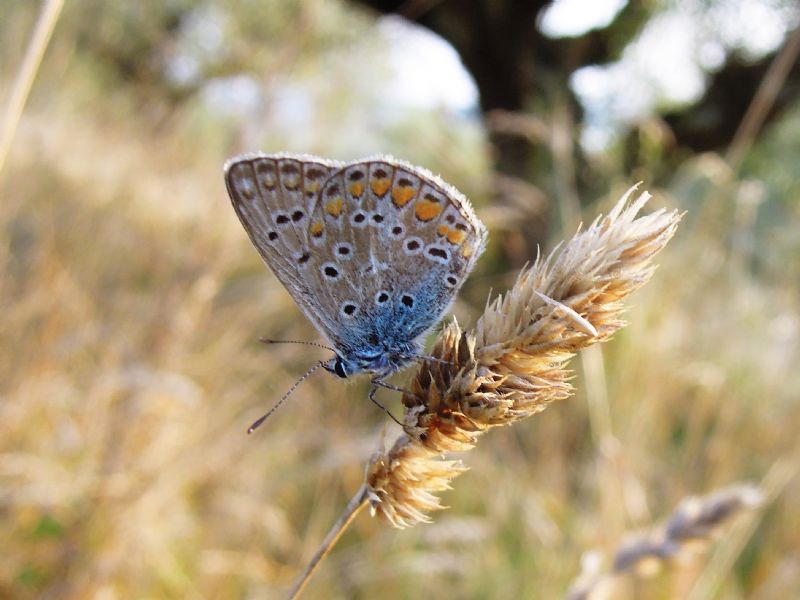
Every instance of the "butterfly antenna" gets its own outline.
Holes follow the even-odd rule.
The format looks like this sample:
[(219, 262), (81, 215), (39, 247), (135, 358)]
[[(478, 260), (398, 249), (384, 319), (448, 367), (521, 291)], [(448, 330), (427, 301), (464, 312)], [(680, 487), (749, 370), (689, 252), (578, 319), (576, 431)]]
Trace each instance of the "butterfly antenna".
[(258, 340), (265, 344), (298, 344), (315, 346), (335, 352), (334, 348), (315, 342), (307, 341), (285, 340), (274, 340), (270, 338), (262, 337)]
[(247, 433), (251, 434), (267, 420), (281, 405), (305, 379), (325, 364), (325, 361), (320, 361), (313, 366), (300, 377), (281, 398), (268, 412), (258, 419), (248, 428)]

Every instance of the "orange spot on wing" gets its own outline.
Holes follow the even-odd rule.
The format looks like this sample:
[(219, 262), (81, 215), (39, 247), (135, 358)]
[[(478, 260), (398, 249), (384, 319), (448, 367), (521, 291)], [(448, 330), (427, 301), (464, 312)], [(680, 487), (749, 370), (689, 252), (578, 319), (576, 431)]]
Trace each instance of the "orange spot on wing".
[(443, 209), (442, 205), (437, 202), (433, 202), (422, 199), (416, 203), (415, 210), (415, 214), (418, 219), (425, 222), (430, 221), (441, 213)]
[(351, 183), (348, 189), (351, 195), (355, 197), (360, 197), (363, 192), (364, 188), (363, 183), (359, 182)]
[(391, 184), (390, 180), (387, 178), (382, 178), (380, 179), (375, 179), (371, 180), (370, 185), (371, 189), (377, 196), (381, 197), (385, 195)]
[(452, 229), (448, 231), (447, 236), (448, 241), (453, 244), (458, 245), (462, 243), (466, 237), (466, 232), (460, 230)]
[(468, 258), (472, 255), (473, 251), (473, 247), (470, 245), (468, 245), (464, 247), (462, 251), (462, 256), (463, 254), (464, 258)]
[(392, 191), (392, 199), (394, 204), (399, 207), (405, 206), (416, 195), (416, 191), (414, 188), (409, 186), (410, 187), (395, 187)]
[(440, 224), (437, 228), (437, 234), (440, 236), (446, 236), (450, 230), (448, 226), (444, 224)]
[(306, 191), (310, 191), (314, 193), (316, 193), (319, 191), (320, 183), (316, 181), (308, 183), (305, 187)]
[(335, 197), (335, 198), (327, 202), (325, 206), (325, 212), (332, 216), (336, 218), (341, 214), (343, 206), (343, 201), (341, 197)]
[(320, 221), (316, 221), (310, 228), (310, 234), (314, 237), (321, 237), (324, 229), (323, 223)]

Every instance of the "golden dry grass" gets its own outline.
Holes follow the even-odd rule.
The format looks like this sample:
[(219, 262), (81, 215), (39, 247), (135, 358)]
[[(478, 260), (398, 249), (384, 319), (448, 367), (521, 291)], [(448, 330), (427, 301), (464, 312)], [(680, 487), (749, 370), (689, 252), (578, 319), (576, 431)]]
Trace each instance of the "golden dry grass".
[[(364, 476), (364, 467), (379, 441), (385, 420), (365, 399), (366, 388), (320, 377), (308, 381), (262, 431), (248, 438), (243, 431), (315, 358), (306, 347), (263, 348), (258, 335), (313, 340), (314, 333), (250, 247), (226, 200), (221, 174), (223, 159), (241, 150), (234, 142), (236, 125), (170, 119), (116, 90), (87, 90), (67, 51), (48, 55), (0, 179), (0, 269), (0, 585), (0, 598), (191, 598), (282, 597)], [(739, 541), (726, 538), (686, 576), (702, 583), (700, 598), (786, 599), (800, 587), (798, 494), (800, 354), (798, 261), (792, 235), (800, 222), (794, 203), (766, 235), (757, 233), (744, 183), (705, 155), (685, 165), (669, 189), (655, 190), (654, 206), (687, 211), (685, 226), (661, 258), (658, 275), (633, 297), (628, 326), (598, 352), (583, 357), (575, 380), (576, 396), (529, 421), (485, 436), (479, 450), (462, 457), (470, 469), (442, 499), (452, 510), (435, 514), (434, 523), (399, 532), (362, 514), (306, 590), (307, 598), (408, 597), (558, 598), (566, 593), (590, 548), (612, 556), (626, 532), (664, 520), (683, 497), (707, 493), (737, 481), (770, 482), (766, 505)], [(481, 301), (491, 286), (505, 290), (517, 274), (494, 261), (491, 251), (463, 295)], [(445, 154), (453, 140), (432, 135), (419, 149), (386, 148), (411, 160)], [(482, 306), (458, 305), (459, 321), (469, 328)], [(463, 188), (461, 170), (426, 163)], [(751, 269), (753, 245), (741, 241), (754, 240), (769, 269)], [(639, 597), (665, 598), (657, 579)], [(587, 208), (588, 217), (610, 209), (610, 200)]]

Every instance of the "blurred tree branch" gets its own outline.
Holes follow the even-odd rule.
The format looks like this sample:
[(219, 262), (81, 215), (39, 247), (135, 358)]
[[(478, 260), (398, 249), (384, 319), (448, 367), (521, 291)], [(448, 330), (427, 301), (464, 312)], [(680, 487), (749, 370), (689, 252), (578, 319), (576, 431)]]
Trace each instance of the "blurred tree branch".
[[(696, 152), (719, 151), (730, 144), (752, 101), (757, 90), (767, 74), (776, 57), (797, 34), (796, 30), (794, 34), (789, 34), (780, 48), (754, 62), (748, 62), (740, 56), (732, 54), (721, 69), (712, 75), (705, 93), (697, 103), (686, 106), (665, 116), (665, 120), (673, 132), (678, 145)], [(795, 61), (774, 97), (774, 101), (764, 115), (764, 125), (776, 118), (793, 101), (800, 95), (800, 64)]]
[[(519, 1), (452, 0), (447, 2), (415, 0), (358, 0), (362, 4), (384, 14), (399, 14), (439, 34), (454, 46), (479, 88), (481, 108), (484, 113), (494, 110), (521, 111), (528, 109), (537, 96), (551, 97), (554, 86), (569, 93), (567, 82), (572, 72), (587, 64), (610, 62), (615, 59), (649, 16), (650, 12), (632, 4), (622, 10), (608, 26), (573, 38), (551, 39), (540, 32), (536, 25), (539, 12), (551, 3), (545, 0)], [(529, 177), (536, 150), (529, 141), (501, 132), (492, 132), (492, 142), (496, 149), (496, 168), (505, 175)], [(570, 93), (568, 97), (579, 111), (575, 97)]]

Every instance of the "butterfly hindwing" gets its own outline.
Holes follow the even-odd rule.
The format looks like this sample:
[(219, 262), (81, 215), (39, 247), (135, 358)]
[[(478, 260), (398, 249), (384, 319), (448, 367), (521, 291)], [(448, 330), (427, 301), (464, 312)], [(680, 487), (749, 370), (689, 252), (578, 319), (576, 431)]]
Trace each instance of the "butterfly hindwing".
[(347, 164), (329, 177), (322, 189), (318, 205), (312, 215), (311, 233), (312, 245), (316, 235), (323, 257), (338, 270), (323, 288), (339, 303), (327, 309), (338, 318), (337, 328), (347, 332), (346, 346), (358, 346), (370, 337), (390, 340), (403, 337), (413, 340), (438, 322), (473, 267), (485, 244), (486, 232), (462, 194), (427, 171), (386, 157), (379, 157)]

